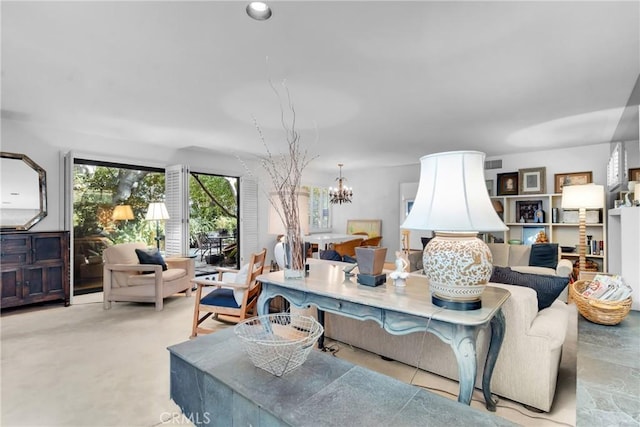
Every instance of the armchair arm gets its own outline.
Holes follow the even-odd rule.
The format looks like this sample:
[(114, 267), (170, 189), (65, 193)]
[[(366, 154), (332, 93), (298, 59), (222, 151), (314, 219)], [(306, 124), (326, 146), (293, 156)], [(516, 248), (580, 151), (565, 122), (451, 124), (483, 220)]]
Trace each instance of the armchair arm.
[(239, 271), (238, 269), (234, 269), (225, 267), (216, 267), (216, 271), (222, 273), (238, 273)]
[(558, 262), (556, 269), (556, 275), (562, 277), (569, 277), (573, 270), (573, 266), (570, 260), (566, 259), (560, 259)]
[(208, 279), (193, 279), (192, 282), (202, 287), (211, 286), (230, 288), (241, 290), (248, 289), (248, 286), (245, 284), (229, 283), (221, 281)]
[(185, 257), (172, 257), (164, 259), (166, 264), (167, 264), (167, 268), (171, 269), (178, 268), (183, 269), (187, 271), (187, 277), (191, 278), (195, 277), (195, 263), (194, 259)]
[(136, 271), (162, 273), (162, 266), (153, 264), (105, 264), (104, 267), (105, 270), (114, 271)]

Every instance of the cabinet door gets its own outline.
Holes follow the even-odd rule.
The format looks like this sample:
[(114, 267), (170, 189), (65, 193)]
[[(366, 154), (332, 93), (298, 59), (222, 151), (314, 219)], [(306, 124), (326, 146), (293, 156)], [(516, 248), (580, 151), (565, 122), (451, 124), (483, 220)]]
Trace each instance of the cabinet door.
[(57, 265), (35, 266), (26, 267), (23, 269), (24, 285), (24, 291), (23, 295), (26, 303), (38, 302), (43, 301), (59, 299), (66, 299), (65, 290), (65, 277), (66, 271), (62, 264), (58, 263)]
[(41, 263), (54, 262), (58, 263), (65, 256), (65, 237), (59, 234), (53, 235), (41, 234), (43, 235), (34, 235), (32, 238), (32, 263)]
[(1, 295), (0, 306), (3, 308), (16, 306), (23, 304), (23, 285), (22, 268), (18, 266), (12, 267), (3, 266), (1, 273)]

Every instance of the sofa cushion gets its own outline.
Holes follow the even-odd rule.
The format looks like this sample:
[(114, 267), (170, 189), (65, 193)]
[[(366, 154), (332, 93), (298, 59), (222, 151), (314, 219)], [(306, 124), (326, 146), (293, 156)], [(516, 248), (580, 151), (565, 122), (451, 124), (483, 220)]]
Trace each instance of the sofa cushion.
[(555, 269), (558, 263), (558, 244), (548, 243), (542, 243), (540, 244), (535, 244), (531, 245), (531, 248), (529, 262), (529, 266), (545, 267)]
[(138, 258), (140, 264), (161, 265), (163, 271), (167, 271), (167, 266), (161, 254), (156, 250), (148, 250), (150, 251), (139, 249), (135, 249), (135, 252)]
[(538, 302), (538, 311), (550, 306), (558, 297), (568, 284), (569, 279), (555, 276), (515, 272), (510, 267), (504, 267), (494, 266), (490, 281), (491, 282), (508, 284), (527, 287), (536, 291)]
[[(137, 274), (129, 276), (127, 285), (131, 286), (150, 285), (155, 285), (155, 273), (146, 273), (144, 274)], [(181, 278), (187, 275), (187, 271), (184, 269), (170, 269), (162, 272), (162, 279), (163, 283), (167, 283)]]

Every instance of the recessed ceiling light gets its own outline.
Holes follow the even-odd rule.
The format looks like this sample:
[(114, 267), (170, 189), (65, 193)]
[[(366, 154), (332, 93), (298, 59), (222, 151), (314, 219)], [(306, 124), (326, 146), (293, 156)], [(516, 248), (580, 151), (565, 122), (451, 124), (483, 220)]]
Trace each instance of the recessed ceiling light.
[(258, 20), (266, 20), (270, 18), (272, 14), (270, 7), (264, 2), (259, 1), (255, 1), (249, 3), (246, 8), (247, 14), (252, 18)]

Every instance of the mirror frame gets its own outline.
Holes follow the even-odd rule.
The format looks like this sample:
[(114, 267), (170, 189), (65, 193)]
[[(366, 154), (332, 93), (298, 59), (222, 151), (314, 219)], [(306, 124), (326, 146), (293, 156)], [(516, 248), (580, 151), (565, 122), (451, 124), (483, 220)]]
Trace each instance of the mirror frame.
[(34, 170), (38, 174), (39, 188), (39, 199), (40, 205), (38, 214), (29, 220), (23, 225), (8, 225), (0, 224), (0, 230), (28, 230), (47, 216), (47, 205), (46, 182), (46, 171), (26, 155), (17, 153), (4, 152), (0, 152), (0, 158), (5, 158), (19, 160), (23, 161), (28, 166)]

